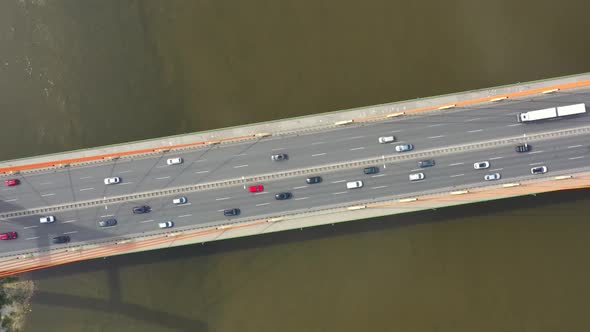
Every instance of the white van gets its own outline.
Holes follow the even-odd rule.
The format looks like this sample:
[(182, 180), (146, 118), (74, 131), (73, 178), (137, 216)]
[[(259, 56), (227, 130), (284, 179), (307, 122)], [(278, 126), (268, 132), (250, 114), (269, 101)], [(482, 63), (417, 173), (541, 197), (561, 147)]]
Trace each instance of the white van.
[(350, 181), (352, 182), (347, 182), (346, 187), (347, 185), (347, 189), (351, 189), (362, 188), (363, 186), (363, 182), (361, 181)]

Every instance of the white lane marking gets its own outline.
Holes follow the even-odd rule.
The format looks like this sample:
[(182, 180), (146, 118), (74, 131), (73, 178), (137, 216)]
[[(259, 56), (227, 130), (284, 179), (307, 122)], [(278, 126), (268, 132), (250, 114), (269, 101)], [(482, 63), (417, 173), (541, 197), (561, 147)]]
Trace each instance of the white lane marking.
[(494, 157), (488, 159), (490, 160), (496, 160), (505, 158), (501, 156), (500, 156), (498, 157)]
[(163, 177), (155, 178), (158, 180), (167, 179), (171, 177), (169, 176), (165, 176), (167, 177)]
[(464, 176), (464, 174), (459, 174), (455, 175), (451, 175), (450, 177), (457, 177)]
[(140, 223), (154, 222), (153, 221), (155, 220), (143, 220), (145, 221), (140, 221)]
[(131, 170), (126, 170), (124, 171), (117, 172), (120, 174), (134, 172)]
[(69, 220), (61, 222), (62, 223), (70, 223), (78, 221), (76, 220)]
[(198, 159), (200, 160), (195, 160), (194, 163), (207, 161), (207, 159)]
[(356, 136), (347, 138), (348, 139), (359, 139), (364, 137), (366, 136)]
[(56, 194), (54, 193), (50, 193), (41, 195), (43, 197), (52, 196)]
[(99, 217), (103, 218), (108, 217), (112, 217), (115, 215), (104, 215)]
[(419, 169), (412, 169), (411, 172), (414, 172), (422, 170), (422, 168), (417, 168)]
[(584, 145), (572, 145), (574, 146), (569, 146), (567, 147), (568, 149), (573, 148), (581, 147)]
[(88, 179), (93, 177), (91, 176), (86, 176), (88, 177), (84, 177), (80, 178), (80, 180), (84, 179)]
[(377, 175), (370, 176), (373, 178), (385, 176), (387, 174), (379, 174)]
[(242, 165), (235, 166), (232, 168), (239, 168), (246, 167), (249, 165), (246, 164)]
[(28, 229), (37, 228), (40, 226), (36, 225), (34, 226), (30, 226), (24, 227), (24, 229)]
[(352, 148), (348, 150), (351, 151), (366, 149), (364, 148), (366, 147), (356, 147), (358, 148)]
[(220, 209), (216, 211), (221, 212), (225, 211), (225, 209), (224, 209)]
[(539, 151), (535, 151), (528, 153), (531, 154), (543, 153), (544, 151), (541, 150)]
[(295, 200), (304, 200), (310, 198), (308, 197), (302, 197), (298, 198), (293, 199)]
[(31, 238), (26, 238), (26, 240), (32, 240), (40, 238), (38, 237), (29, 237)]
[(345, 182), (347, 180), (337, 180), (339, 181), (335, 181), (331, 182), (332, 184)]
[(522, 112), (511, 112), (513, 113), (508, 113), (508, 115), (515, 115), (520, 113)]
[[(283, 150), (286, 148), (281, 148), (283, 147), (279, 148), (274, 148), (270, 150), (272, 151), (276, 151)], [(222, 211), (224, 210), (219, 210)]]
[(271, 203), (266, 202), (268, 203), (264, 203), (256, 204), (256, 206), (262, 206), (270, 204)]
[(535, 163), (528, 164), (531, 166), (544, 164), (546, 162), (537, 162)]
[(93, 190), (95, 188), (91, 187), (89, 188), (83, 188), (79, 190), (81, 191)]
[(508, 127), (519, 126), (523, 124), (519, 123), (516, 123), (518, 124), (513, 124), (507, 125)]
[(478, 130), (474, 130), (468, 131), (468, 133), (472, 133), (479, 132), (483, 131), (483, 129), (476, 129)]
[(202, 174), (210, 172), (207, 170), (203, 171), (199, 171), (194, 173), (195, 174)]
[(385, 188), (388, 186), (383, 185), (385, 186), (380, 186), (370, 188), (372, 189), (378, 189)]
[(188, 217), (192, 216), (192, 214), (185, 214), (187, 215), (182, 215), (177, 217), (177, 218), (181, 218)]
[(73, 234), (79, 232), (77, 231), (72, 231), (68, 232), (64, 232), (63, 234), (65, 235), (68, 234)]
[(126, 185), (133, 184), (133, 182), (126, 182), (118, 184), (118, 186)]
[(326, 153), (321, 153), (317, 154), (313, 154), (312, 157), (321, 156), (326, 155)]
[(489, 172), (500, 171), (504, 169), (502, 168), (497, 168), (499, 169), (495, 169), (489, 170)]
[(584, 158), (584, 156), (579, 156), (577, 157), (573, 157), (567, 159), (572, 160), (580, 159)]
[(248, 154), (245, 153), (240, 154), (234, 155), (234, 157), (242, 156), (246, 156)]
[(344, 194), (348, 192), (345, 191), (344, 192), (340, 192), (332, 193), (334, 195)]
[(216, 198), (216, 201), (227, 200), (232, 198), (230, 197), (225, 197), (221, 198)]
[(322, 141), (317, 141), (319, 142), (314, 142), (310, 144), (312, 145), (316, 145), (323, 144), (326, 142)]
[(463, 165), (465, 163), (461, 162), (459, 163), (455, 163), (449, 165), (451, 166)]
[(445, 137), (445, 135), (437, 135), (439, 136), (433, 136), (427, 138), (429, 139), (433, 139)]
[(260, 195), (269, 193), (265, 191), (264, 191), (262, 192), (258, 192), (253, 195)]
[(17, 198), (13, 198), (13, 199), (4, 200), (4, 202), (12, 202), (17, 200)]
[(292, 188), (295, 190), (296, 189), (300, 189), (307, 188), (307, 186), (301, 186), (297, 187)]
[(394, 131), (390, 131), (390, 133), (396, 133), (404, 131), (402, 130), (392, 130)]
[(42, 183), (39, 183), (39, 185), (48, 185), (53, 183), (51, 182), (46, 182)]
[(470, 122), (479, 120), (482, 118), (472, 118), (474, 119), (470, 119), (463, 121), (466, 122)]
[(429, 125), (426, 127), (436, 127), (444, 125), (445, 124), (439, 124), (441, 123), (437, 124)]

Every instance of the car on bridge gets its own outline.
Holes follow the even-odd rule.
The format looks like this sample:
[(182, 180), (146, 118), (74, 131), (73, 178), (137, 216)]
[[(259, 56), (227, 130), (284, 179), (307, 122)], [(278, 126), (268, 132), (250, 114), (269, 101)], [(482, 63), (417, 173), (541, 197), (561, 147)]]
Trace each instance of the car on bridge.
[(113, 184), (117, 184), (121, 182), (121, 178), (119, 177), (109, 177), (104, 179), (104, 184), (107, 185)]
[(531, 168), (531, 174), (535, 175), (542, 174), (546, 173), (547, 171), (547, 167), (545, 166), (537, 166), (539, 167), (535, 167)]
[(378, 142), (382, 144), (390, 143), (395, 141), (395, 136), (383, 136), (378, 138)]
[(410, 151), (414, 149), (414, 146), (411, 144), (400, 144), (395, 146), (395, 150), (398, 152), (405, 152)]
[(277, 154), (271, 155), (271, 160), (274, 161), (281, 161), (288, 160), (288, 155), (284, 153), (279, 153), (281, 154)]
[(489, 161), (480, 161), (482, 162), (478, 162), (474, 163), (474, 169), (486, 169), (490, 167), (490, 165)]
[(7, 186), (15, 186), (19, 184), (20, 184), (20, 180), (18, 179), (9, 179), (4, 181), (6, 187)]
[(379, 172), (379, 168), (375, 166), (371, 167), (367, 167), (363, 169), (364, 174), (368, 175), (373, 174), (375, 174)]
[(530, 151), (532, 147), (529, 144), (525, 143), (526, 144), (519, 145), (515, 147), (516, 152), (521, 153), (528, 152)]
[(275, 194), (275, 199), (278, 200), (286, 200), (292, 198), (292, 193), (288, 192), (281, 192), (283, 193), (279, 193)]
[(108, 227), (115, 226), (117, 224), (117, 220), (112, 218), (111, 219), (103, 220), (99, 221), (98, 226), (101, 227)]
[(234, 209), (225, 209), (223, 212), (224, 216), (238, 216), (240, 213), (241, 212), (240, 209), (236, 208), (232, 208)]
[(49, 216), (45, 216), (40, 218), (40, 223), (51, 223), (55, 222), (55, 217), (51, 215)]
[(424, 173), (414, 173), (409, 175), (409, 180), (412, 181), (419, 181), (424, 179), (425, 177)]
[(173, 158), (167, 159), (167, 165), (174, 165), (181, 164), (183, 163), (183, 159), (180, 157), (175, 157), (177, 158)]
[(17, 238), (17, 232), (7, 232), (3, 233), (0, 233), (0, 240), (12, 240)]
[(61, 235), (63, 236), (58, 236), (53, 238), (52, 241), (55, 244), (59, 244), (66, 243), (70, 241), (70, 237), (66, 235)]
[(484, 176), (484, 180), (489, 181), (493, 181), (501, 179), (501, 177), (500, 173), (494, 173), (492, 174), (488, 174)]
[(171, 221), (165, 221), (167, 222), (162, 222), (158, 223), (158, 227), (162, 229), (165, 228), (170, 228), (174, 226), (174, 223)]
[(257, 192), (261, 192), (264, 191), (264, 186), (260, 184), (256, 184), (258, 185), (253, 185), (248, 187), (248, 191), (253, 193)]
[(187, 199), (187, 198), (183, 196), (184, 197), (179, 197), (172, 200), (173, 204), (178, 205), (186, 204), (188, 200)]
[(150, 206), (144, 205), (143, 206), (139, 206), (133, 207), (132, 212), (133, 210), (133, 214), (142, 214), (151, 212), (151, 210)]
[(363, 182), (361, 181), (349, 181), (351, 182), (347, 182), (346, 185), (347, 189), (355, 189), (362, 188), (363, 186)]
[(420, 161), (418, 163), (419, 167), (421, 167), (422, 168), (435, 166), (435, 161), (432, 159), (428, 160), (426, 160)]
[(311, 184), (315, 184), (320, 183), (322, 182), (322, 178), (319, 176), (314, 176), (306, 179), (306, 183)]

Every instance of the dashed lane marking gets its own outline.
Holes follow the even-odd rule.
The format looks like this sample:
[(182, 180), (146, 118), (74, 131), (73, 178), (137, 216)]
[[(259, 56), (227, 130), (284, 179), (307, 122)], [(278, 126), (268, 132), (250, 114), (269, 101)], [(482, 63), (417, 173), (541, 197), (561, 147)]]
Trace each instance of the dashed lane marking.
[(81, 191), (93, 190), (95, 188), (91, 187), (89, 188), (83, 188), (79, 190)]
[(328, 154), (326, 153), (321, 153), (317, 154), (313, 154), (312, 157), (321, 156)]
[(256, 206), (262, 206), (270, 204), (271, 203), (266, 202), (268, 203), (264, 203), (256, 204)]
[(242, 165), (235, 166), (232, 168), (236, 168), (249, 167), (247, 166), (249, 165), (246, 164)]
[(459, 174), (455, 175), (451, 175), (450, 177), (457, 177), (464, 176), (464, 174)]

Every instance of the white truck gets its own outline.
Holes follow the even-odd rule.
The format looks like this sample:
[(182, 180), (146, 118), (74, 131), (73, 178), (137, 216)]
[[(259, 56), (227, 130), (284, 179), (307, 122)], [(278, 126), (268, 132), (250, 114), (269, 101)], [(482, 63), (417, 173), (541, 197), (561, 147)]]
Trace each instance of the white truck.
[(586, 113), (586, 108), (584, 103), (580, 103), (582, 104), (577, 104), (565, 106), (550, 108), (520, 113), (517, 116), (517, 122), (529, 122), (534, 121), (554, 118), (566, 116)]

